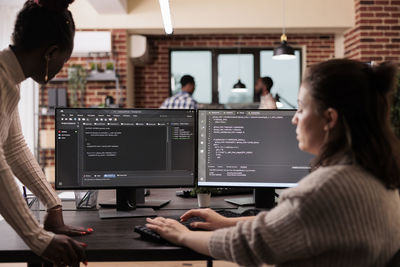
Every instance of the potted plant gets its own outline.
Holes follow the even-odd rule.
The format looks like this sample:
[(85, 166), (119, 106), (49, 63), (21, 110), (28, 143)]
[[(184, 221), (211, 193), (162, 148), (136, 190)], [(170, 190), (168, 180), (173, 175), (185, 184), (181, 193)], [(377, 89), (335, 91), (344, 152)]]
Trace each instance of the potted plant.
[(400, 73), (398, 74), (397, 85), (394, 93), (393, 100), (391, 110), (391, 122), (394, 132), (399, 139), (400, 137)]
[(198, 206), (201, 208), (205, 208), (210, 206), (211, 198), (211, 194), (214, 190), (213, 188), (209, 187), (195, 187), (191, 192), (192, 196), (197, 195), (198, 202)]
[(114, 72), (114, 62), (110, 61), (109, 60), (106, 64), (106, 72), (111, 73), (109, 72)]
[(83, 107), (84, 105), (84, 94), (86, 87), (87, 75), (88, 75), (87, 71), (83, 66), (79, 65), (72, 65), (68, 70), (68, 88), (70, 91), (70, 105), (73, 107)]
[(100, 62), (98, 63), (97, 64), (97, 71), (100, 72), (104, 72), (103, 64)]
[(96, 63), (95, 62), (91, 62), (89, 63), (90, 69), (90, 71), (93, 73), (97, 73)]

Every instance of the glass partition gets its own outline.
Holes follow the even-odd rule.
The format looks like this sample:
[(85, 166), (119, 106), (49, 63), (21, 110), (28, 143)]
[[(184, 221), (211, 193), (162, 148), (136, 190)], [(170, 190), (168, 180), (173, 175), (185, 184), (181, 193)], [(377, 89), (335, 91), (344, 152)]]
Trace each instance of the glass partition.
[(173, 95), (177, 93), (181, 90), (180, 80), (183, 75), (190, 75), (194, 77), (196, 85), (195, 93), (194, 91), (193, 98), (200, 103), (212, 103), (212, 55), (211, 51), (172, 51), (170, 59), (171, 59), (171, 94)]
[[(253, 102), (254, 84), (254, 58), (253, 54), (220, 54), (218, 57), (218, 83), (219, 103), (223, 104), (238, 103), (249, 103)], [(233, 89), (234, 85), (240, 80), (247, 87), (244, 89)]]

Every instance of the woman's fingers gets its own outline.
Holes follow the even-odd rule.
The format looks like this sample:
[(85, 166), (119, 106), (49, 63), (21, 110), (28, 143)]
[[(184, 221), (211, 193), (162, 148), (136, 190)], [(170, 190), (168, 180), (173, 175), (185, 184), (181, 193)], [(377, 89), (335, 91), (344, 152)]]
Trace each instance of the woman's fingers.
[(151, 218), (146, 218), (146, 221), (152, 224), (162, 226), (160, 225), (165, 225), (166, 219), (162, 217), (157, 217), (153, 219)]
[(146, 227), (158, 233), (160, 233), (162, 231), (161, 227), (160, 227), (157, 225), (149, 223), (150, 224), (146, 224)]
[(61, 259), (60, 264), (63, 265), (70, 265), (70, 251), (64, 247), (62, 252), (61, 253)]
[(85, 234), (93, 232), (93, 229), (92, 228), (88, 228), (86, 229), (82, 227), (78, 227), (67, 225), (64, 226), (69, 229), (70, 229), (71, 232), (74, 232), (85, 233)]
[(68, 259), (65, 263), (68, 265), (73, 265), (77, 263), (78, 263), (78, 256), (73, 246), (71, 240), (73, 239), (67, 239), (67, 241), (65, 245), (65, 249), (67, 253), (66, 254), (68, 255)]
[(82, 261), (86, 262), (86, 256), (84, 248), (88, 245), (76, 241), (65, 235), (55, 235), (54, 237), (42, 255), (44, 258), (48, 259), (57, 265), (63, 266), (70, 265), (75, 265)]
[(85, 249), (86, 246), (88, 246), (84, 243), (83, 243), (70, 239), (70, 242), (72, 247), (77, 255), (78, 259), (76, 260), (79, 262), (86, 262), (87, 260)]
[(180, 238), (182, 238), (183, 233), (190, 230), (188, 228), (177, 221), (172, 219), (166, 219), (161, 217), (159, 218), (152, 219), (150, 218), (146, 218), (147, 222), (146, 227), (158, 233), (164, 238), (170, 242), (175, 244), (179, 244), (180, 242)]
[(57, 234), (64, 234), (70, 236), (80, 236), (92, 233), (94, 231), (92, 228), (88, 228), (86, 229), (82, 227), (76, 227), (65, 225), (56, 229), (52, 229), (52, 233), (53, 232)]
[(90, 228), (76, 227), (68, 225), (65, 226), (67, 227), (74, 231), (79, 232), (85, 232), (87, 235), (87, 233), (91, 233), (94, 232), (94, 229), (89, 227)]
[(174, 222), (179, 223), (176, 221), (171, 219), (167, 219), (162, 217), (157, 217), (153, 219), (151, 218), (146, 218), (146, 222), (147, 220), (148, 224), (146, 224), (146, 227), (157, 232), (165, 232), (167, 229), (172, 228), (173, 228), (173, 224)]
[(65, 234), (69, 236), (79, 236), (86, 235), (86, 232), (80, 232), (82, 231), (68, 229), (68, 230), (63, 233), (64, 234)]
[(207, 222), (194, 222), (189, 225), (193, 228), (198, 228), (206, 230), (210, 230), (211, 228), (211, 224)]
[(204, 218), (206, 215), (206, 209), (192, 209), (183, 214), (180, 218), (182, 221), (186, 221), (188, 219), (192, 217), (196, 217), (196, 216)]

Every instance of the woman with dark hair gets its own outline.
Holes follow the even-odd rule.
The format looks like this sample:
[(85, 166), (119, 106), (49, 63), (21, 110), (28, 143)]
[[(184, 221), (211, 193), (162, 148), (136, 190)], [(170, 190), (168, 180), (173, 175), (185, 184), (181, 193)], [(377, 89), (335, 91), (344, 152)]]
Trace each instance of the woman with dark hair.
[(399, 144), (390, 127), (389, 118), (390, 103), (396, 71), (394, 66), (386, 63), (376, 67), (352, 60), (338, 59), (324, 62), (311, 67), (306, 74), (298, 95), (299, 109), (293, 117), (300, 149), (311, 153), (316, 156), (312, 164), (312, 172), (300, 181), (296, 187), (286, 190), (281, 194), (279, 204), (268, 212), (261, 212), (258, 216), (249, 218), (225, 218), (210, 210), (190, 210), (180, 218), (186, 220), (193, 216), (202, 216), (206, 222), (195, 223), (191, 226), (214, 231), (206, 232), (189, 230), (174, 220), (162, 218), (148, 219), (148, 227), (173, 243), (186, 246), (214, 258), (233, 261), (245, 266), (256, 266), (264, 263), (288, 266), (385, 266), (400, 248), (400, 200), (399, 195), (400, 179)]
[[(47, 181), (41, 169), (26, 144), (22, 134), (18, 111), (19, 91), (19, 83), (29, 77), (40, 83), (45, 83), (57, 74), (71, 55), (75, 30), (74, 22), (68, 7), (73, 0), (28, 0), (17, 16), (12, 37), (13, 43), (10, 47), (0, 52), (0, 195), (0, 213), (33, 251), (58, 265), (71, 265), (85, 260), (85, 244), (74, 240), (64, 235), (83, 235), (93, 231), (64, 225), (61, 202), (57, 195)], [(14, 175), (34, 193), (47, 207), (47, 213), (44, 223), (44, 230), (34, 218), (23, 199), (14, 179)]]

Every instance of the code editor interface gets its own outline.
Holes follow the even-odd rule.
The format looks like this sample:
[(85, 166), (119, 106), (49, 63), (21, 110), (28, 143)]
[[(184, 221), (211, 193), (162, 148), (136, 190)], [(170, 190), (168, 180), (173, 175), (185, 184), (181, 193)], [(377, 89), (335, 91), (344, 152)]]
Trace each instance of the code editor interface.
[(198, 148), (198, 173), (199, 185), (230, 186), (241, 186), (262, 187), (266, 186), (277, 187), (288, 187), (296, 185), (299, 180), (308, 174), (311, 155), (299, 150), (296, 138), (295, 126), (290, 123), (295, 112), (291, 110), (231, 110), (200, 110), (198, 116)]
[(66, 188), (89, 187), (102, 188), (124, 186), (150, 186), (193, 185), (195, 165), (194, 153), (195, 145), (195, 121), (196, 115), (194, 110), (140, 110), (110, 109), (58, 109), (56, 115), (56, 183), (58, 188)]

